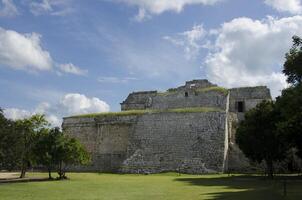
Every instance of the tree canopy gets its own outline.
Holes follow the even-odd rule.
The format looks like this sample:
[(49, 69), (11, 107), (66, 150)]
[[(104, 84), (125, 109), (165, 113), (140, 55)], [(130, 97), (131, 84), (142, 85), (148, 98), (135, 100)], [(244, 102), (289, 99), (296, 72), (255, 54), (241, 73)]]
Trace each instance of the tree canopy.
[(37, 142), (35, 148), (35, 154), (37, 159), (37, 163), (42, 165), (46, 167), (48, 171), (50, 180), (51, 178), (51, 171), (56, 170), (58, 173), (60, 179), (66, 178), (65, 173), (66, 167), (73, 165), (83, 165), (88, 164), (90, 160), (90, 156), (82, 144), (77, 140), (66, 135), (58, 128), (54, 128), (49, 131), (44, 131), (39, 134)]
[(285, 156), (288, 149), (288, 145), (286, 143), (286, 139), (277, 131), (277, 127), (275, 122), (278, 120), (278, 113), (275, 112), (274, 107), (274, 103), (271, 101), (264, 101), (259, 104), (253, 109), (246, 113), (245, 118), (239, 125), (236, 135), (236, 142), (239, 146), (239, 147), (247, 157), (254, 161), (261, 162), (264, 160), (267, 166), (267, 171), (272, 178), (273, 174), (273, 162), (275, 161), (282, 160)]
[(88, 164), (90, 161), (90, 156), (83, 145), (76, 139), (68, 136), (58, 128), (50, 128), (50, 125), (43, 115), (34, 115), (28, 118), (14, 121), (5, 118), (2, 110), (0, 108), (0, 169), (11, 170), (21, 169), (21, 178), (25, 177), (28, 167), (41, 167), (46, 168), (49, 174), (49, 178), (51, 178), (51, 172), (54, 171), (58, 172), (60, 179), (66, 178), (65, 173), (67, 167), (71, 165), (79, 165)]
[(284, 64), (284, 68), (283, 73), (287, 76), (287, 80), (290, 86), (282, 91), (281, 96), (277, 97), (275, 102), (263, 102), (254, 109), (251, 110), (246, 113), (245, 118), (240, 124), (238, 130), (237, 128), (236, 141), (240, 148), (248, 158), (259, 162), (265, 160), (269, 168), (272, 168), (272, 164), (274, 161), (283, 159), (288, 149), (297, 149), (297, 155), (302, 159), (302, 133), (301, 129), (302, 125), (302, 39), (297, 36), (293, 36), (293, 46), (286, 55), (286, 60)]
[(300, 84), (302, 81), (302, 40), (301, 38), (297, 36), (293, 36), (293, 45), (289, 52), (287, 53), (286, 54), (286, 60), (284, 64), (284, 67), (283, 72), (287, 77), (287, 82), (294, 85)]

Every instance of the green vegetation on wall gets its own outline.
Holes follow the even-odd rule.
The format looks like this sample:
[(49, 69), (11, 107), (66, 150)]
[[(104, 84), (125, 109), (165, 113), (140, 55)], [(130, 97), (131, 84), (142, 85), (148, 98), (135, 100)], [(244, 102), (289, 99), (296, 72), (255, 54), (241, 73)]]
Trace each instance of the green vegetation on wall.
[[(228, 89), (221, 87), (216, 86), (212, 86), (212, 87), (201, 88), (193, 89), (192, 90), (198, 93), (215, 92), (217, 92), (221, 94), (226, 95), (228, 94)], [(177, 92), (180, 92), (176, 89), (178, 88), (173, 88), (171, 89), (170, 89), (164, 92), (158, 92), (157, 94), (161, 96), (166, 96), (170, 95), (177, 94)]]
[(196, 91), (201, 93), (204, 92), (208, 92), (213, 91), (218, 92), (224, 95), (227, 95), (228, 93), (228, 89), (222, 87), (214, 86), (213, 87), (201, 88), (196, 90)]
[(125, 116), (140, 115), (146, 114), (165, 113), (184, 113), (189, 112), (187, 113), (210, 112), (224, 112), (224, 110), (218, 108), (210, 107), (190, 107), (186, 108), (169, 109), (165, 110), (141, 110), (133, 110), (117, 112), (96, 113), (72, 116), (69, 118), (79, 118), (100, 117), (121, 116)]

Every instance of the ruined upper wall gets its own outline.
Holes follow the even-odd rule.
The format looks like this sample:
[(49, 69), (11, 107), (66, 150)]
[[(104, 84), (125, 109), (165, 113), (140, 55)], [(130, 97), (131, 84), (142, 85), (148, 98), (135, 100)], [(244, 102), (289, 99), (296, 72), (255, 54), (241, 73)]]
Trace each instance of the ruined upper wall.
[[(122, 111), (129, 110), (159, 109), (170, 109), (192, 107), (213, 107), (225, 110), (227, 102), (227, 95), (230, 94), (229, 111), (232, 112), (243, 113), (253, 108), (260, 102), (265, 99), (271, 99), (270, 90), (266, 86), (248, 87), (225, 89), (211, 83), (207, 80), (194, 80), (190, 81), (187, 81), (185, 85), (175, 88), (168, 89), (166, 92), (148, 91), (150, 92), (137, 92), (131, 93), (123, 103), (121, 103), (121, 107)], [(242, 107), (242, 110), (239, 108)]]
[(207, 80), (193, 80), (191, 81), (187, 81), (185, 85), (177, 88), (173, 88), (169, 89), (165, 92), (149, 91), (151, 92), (137, 92), (131, 93), (123, 103), (121, 103), (121, 110), (125, 111), (126, 110), (155, 109), (172, 109), (176, 108), (197, 107), (213, 107), (223, 109), (225, 109), (226, 103), (227, 90), (219, 87), (216, 85), (211, 83)]
[(243, 112), (245, 112), (255, 107), (259, 103), (264, 100), (271, 100), (271, 96), (269, 88), (265, 86), (258, 86), (256, 87), (248, 87), (234, 88), (229, 90), (230, 92), (230, 102), (229, 111), (232, 112), (238, 112), (238, 102), (242, 102), (243, 104)]

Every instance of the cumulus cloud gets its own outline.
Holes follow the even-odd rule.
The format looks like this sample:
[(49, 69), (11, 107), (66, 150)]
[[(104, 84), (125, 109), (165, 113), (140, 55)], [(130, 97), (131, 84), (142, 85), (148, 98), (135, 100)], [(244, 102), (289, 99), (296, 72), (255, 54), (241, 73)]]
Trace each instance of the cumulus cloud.
[(300, 14), (302, 11), (302, 9), (301, 0), (265, 0), (265, 4), (269, 5), (270, 6), (276, 10), (282, 12), (288, 12), (294, 14)]
[(61, 71), (65, 73), (68, 73), (76, 75), (87, 75), (88, 71), (86, 70), (81, 69), (80, 67), (76, 66), (75, 65), (71, 63), (66, 63), (68, 64), (59, 64), (58, 66)]
[(7, 118), (15, 120), (19, 119), (23, 119), (28, 117), (32, 115), (33, 114), (29, 111), (15, 108), (10, 108), (8, 109), (4, 109), (4, 114)]
[(30, 116), (34, 114), (45, 114), (47, 120), (54, 126), (61, 126), (62, 121), (62, 117), (73, 115), (92, 113), (103, 112), (108, 112), (110, 109), (109, 105), (105, 102), (95, 97), (90, 98), (82, 94), (74, 93), (70, 93), (65, 95), (55, 104), (51, 104), (47, 102), (43, 102), (37, 105), (35, 109), (31, 111), (15, 108), (10, 108), (4, 109), (4, 113), (6, 117), (14, 120), (18, 119), (22, 119)]
[(42, 48), (41, 43), (41, 35), (37, 34), (38, 33), (21, 34), (12, 30), (6, 30), (0, 27), (0, 64), (5, 65), (11, 67), (15, 69), (34, 70), (50, 70), (52, 67), (52, 59), (50, 55), (47, 51)]
[(71, 1), (73, 0), (30, 0), (29, 3), (29, 5), (31, 13), (37, 16), (39, 15), (48, 14), (58, 16), (64, 16), (72, 12), (73, 12), (73, 8), (71, 6)]
[(203, 46), (203, 40), (204, 38), (207, 34), (206, 30), (204, 30), (202, 23), (201, 25), (197, 25), (193, 26), (192, 30), (187, 31), (180, 33), (179, 33), (175, 36), (165, 36), (162, 38), (168, 41), (177, 46), (183, 47), (185, 55), (186, 58), (189, 59), (196, 58), (196, 57), (199, 53), (200, 50)]
[(285, 76), (281, 73), (283, 64), (285, 60), (285, 54), (290, 48), (292, 44), (292, 35), (302, 35), (302, 16), (292, 16), (294, 17), (278, 18), (268, 17), (262, 20), (255, 20), (248, 18), (236, 18), (231, 21), (223, 23), (220, 28), (209, 30), (205, 30), (202, 25), (194, 26), (191, 30), (179, 33), (175, 36), (165, 36), (164, 38), (173, 44), (183, 49), (187, 58), (201, 58), (200, 48), (205, 48), (208, 52), (202, 65), (205, 76), (210, 80), (223, 86), (228, 87), (253, 86), (258, 85), (267, 85), (271, 88), (272, 94), (275, 98), (280, 92), (287, 85)]
[(287, 86), (285, 77), (281, 72), (283, 64), (285, 60), (285, 54), (292, 45), (291, 37), (294, 35), (302, 35), (302, 16), (293, 16), (295, 17), (281, 18), (281, 19), (269, 17), (261, 21), (248, 18), (237, 18), (229, 22), (224, 23), (221, 28), (216, 30), (216, 38), (213, 44), (214, 48), (210, 52), (206, 58), (204, 64), (205, 70), (208, 78), (214, 82), (230, 87), (249, 85), (267, 85), (271, 88), (273, 97), (280, 94), (280, 90)]
[(18, 10), (13, 1), (14, 0), (2, 0), (0, 3), (0, 17), (11, 17), (15, 16), (19, 14)]
[(49, 52), (42, 47), (41, 42), (41, 35), (35, 32), (22, 34), (12, 30), (7, 30), (0, 27), (0, 64), (15, 69), (31, 71), (48, 71), (53, 69), (53, 66), (56, 66), (61, 73), (68, 73), (76, 75), (85, 75), (89, 72), (80, 68), (71, 63), (63, 64), (55, 64)]
[(199, 5), (197, 4), (206, 5), (212, 5), (223, 0), (170, 0), (114, 0), (117, 2), (121, 2), (126, 3), (133, 6), (138, 6), (139, 8), (139, 12), (137, 16), (136, 17), (138, 21), (142, 21), (146, 16), (150, 17), (149, 13), (152, 14), (160, 14), (166, 11), (168, 11), (181, 12), (185, 6), (190, 5)]
[(96, 112), (108, 112), (109, 110), (109, 105), (105, 102), (95, 97), (89, 98), (84, 95), (76, 93), (70, 93), (72, 94), (67, 94), (63, 97), (59, 103), (58, 107), (64, 109), (67, 115), (84, 114)]

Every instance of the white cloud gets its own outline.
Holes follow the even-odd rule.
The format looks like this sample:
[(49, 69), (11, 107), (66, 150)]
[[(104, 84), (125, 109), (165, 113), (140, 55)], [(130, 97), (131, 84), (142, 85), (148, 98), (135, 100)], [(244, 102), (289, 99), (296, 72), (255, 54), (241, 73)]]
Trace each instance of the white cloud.
[[(202, 72), (210, 81), (229, 88), (234, 87), (264, 85), (269, 86), (274, 97), (280, 94), (280, 90), (287, 86), (286, 79), (281, 71), (285, 60), (285, 54), (290, 48), (292, 44), (292, 35), (302, 35), (302, 16), (294, 16), (292, 17), (277, 19), (279, 18), (268, 17), (262, 20), (255, 20), (248, 18), (237, 18), (223, 24), (219, 28), (210, 30), (205, 30), (202, 25), (196, 26), (189, 30), (172, 36), (165, 36), (164, 38), (184, 51), (187, 58), (200, 58), (204, 55), (199, 51), (203, 48), (208, 51), (202, 64)], [(182, 67), (175, 67), (169, 63), (163, 63), (161, 68), (154, 67), (159, 59), (155, 59), (152, 64), (143, 69), (150, 70), (149, 74), (156, 72), (161, 76), (168, 73), (175, 75), (174, 70), (176, 70), (180, 73), (186, 73), (188, 70), (193, 71), (188, 65), (182, 65)], [(160, 51), (164, 56), (164, 58), (171, 57), (177, 58), (180, 56), (172, 56), (171, 52)], [(127, 58), (132, 60), (138, 62), (141, 57), (136, 58), (135, 55), (129, 55)], [(140, 66), (146, 66), (148, 63), (148, 59), (144, 58)], [(169, 69), (163, 70), (168, 65)], [(131, 54), (131, 51), (126, 52)]]
[(78, 67), (71, 63), (66, 63), (68, 64), (59, 64), (58, 66), (61, 71), (65, 73), (68, 73), (76, 75), (87, 75), (88, 71), (86, 70), (84, 70), (79, 67)]
[(98, 80), (98, 82), (105, 83), (114, 83), (112, 84), (119, 83), (128, 83), (130, 81), (134, 81), (139, 79), (132, 77), (121, 77), (123, 78), (117, 77), (99, 77)]
[(205, 70), (208, 78), (214, 82), (229, 87), (260, 85), (267, 85), (271, 88), (273, 97), (280, 94), (280, 90), (287, 86), (284, 75), (281, 72), (283, 64), (285, 60), (285, 54), (290, 48), (292, 44), (292, 35), (302, 35), (302, 16), (295, 16), (293, 17), (283, 18), (279, 19), (270, 17), (261, 21), (248, 18), (237, 18), (229, 22), (224, 23), (216, 32), (216, 38), (213, 45), (215, 49), (210, 51), (204, 63)]
[(302, 9), (301, 0), (265, 0), (265, 3), (270, 6), (277, 10), (277, 11), (284, 12), (288, 12), (294, 14), (300, 14), (302, 11)]
[[(43, 49), (41, 45), (41, 35), (37, 33), (30, 33), (24, 34), (11, 30), (7, 30), (0, 27), (0, 64), (15, 69), (31, 71), (43, 71), (52, 70), (55, 62), (53, 60), (49, 52)], [(89, 72), (87, 70), (83, 70), (71, 63), (65, 64), (56, 64), (56, 66), (60, 71), (60, 72), (73, 74), (78, 75), (85, 75)]]
[(73, 0), (30, 0), (29, 4), (30, 10), (33, 14), (37, 16), (39, 15), (48, 14), (58, 16), (64, 16), (70, 13), (74, 10), (71, 6), (71, 1)]
[(138, 6), (139, 8), (139, 12), (136, 18), (140, 21), (142, 21), (143, 20), (145, 16), (151, 16), (147, 13), (153, 14), (157, 14), (157, 15), (167, 11), (181, 12), (185, 6), (190, 5), (199, 5), (197, 4), (206, 5), (212, 5), (223, 0), (115, 0), (113, 1), (119, 2), (123, 2), (133, 6)]
[(67, 115), (84, 114), (96, 112), (108, 112), (110, 108), (108, 104), (105, 102), (95, 97), (89, 98), (84, 95), (76, 93), (69, 93), (71, 94), (66, 94), (61, 100), (58, 105), (58, 107), (64, 109)]
[(207, 34), (207, 33), (204, 29), (202, 23), (201, 25), (197, 25), (193, 26), (192, 30), (187, 31), (180, 33), (179, 33), (175, 36), (165, 36), (162, 38), (168, 41), (177, 46), (184, 47), (185, 57), (188, 59), (196, 58), (198, 55), (200, 50), (204, 44), (202, 44), (204, 38)]
[(5, 65), (11, 67), (15, 69), (32, 70), (34, 71), (39, 70), (50, 70), (52, 67), (52, 59), (49, 52), (45, 51), (41, 46), (41, 37), (38, 33), (21, 34), (12, 30), (6, 30), (0, 27), (0, 64)]
[(54, 126), (61, 126), (62, 121), (62, 117), (73, 115), (92, 113), (103, 112), (108, 112), (110, 109), (109, 105), (105, 102), (95, 97), (89, 98), (82, 94), (74, 93), (70, 93), (65, 95), (55, 104), (51, 104), (47, 102), (43, 102), (38, 105), (35, 109), (31, 111), (15, 108), (10, 108), (4, 109), (4, 113), (6, 117), (14, 120), (18, 119), (22, 119), (38, 113), (41, 114), (45, 114), (47, 120)]
[(1, 0), (0, 5), (0, 17), (11, 17), (15, 16), (19, 14), (18, 10), (13, 1), (14, 0)]
[(4, 109), (4, 114), (7, 118), (15, 120), (19, 119), (23, 119), (28, 117), (32, 115), (33, 114), (29, 111), (15, 108), (7, 108), (9, 109)]

